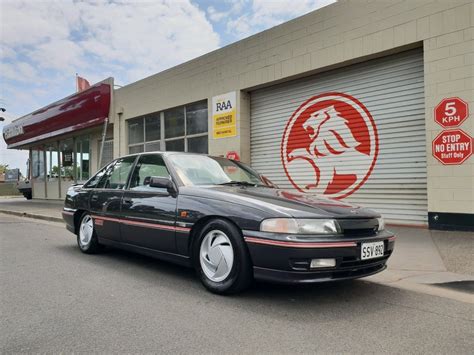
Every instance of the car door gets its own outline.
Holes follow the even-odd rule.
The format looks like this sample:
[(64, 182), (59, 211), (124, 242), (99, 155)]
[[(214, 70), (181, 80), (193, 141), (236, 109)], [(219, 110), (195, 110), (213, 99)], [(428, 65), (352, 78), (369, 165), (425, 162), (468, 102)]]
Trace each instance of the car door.
[(91, 190), (89, 203), (90, 209), (94, 222), (94, 226), (99, 238), (107, 239), (119, 242), (121, 241), (120, 232), (120, 217), (121, 201), (124, 189), (126, 187), (129, 175), (135, 162), (136, 156), (129, 156), (117, 160), (107, 166), (104, 171), (103, 175), (98, 182), (95, 188)]
[(174, 253), (176, 250), (175, 231), (177, 200), (177, 194), (168, 192), (165, 188), (150, 187), (150, 181), (151, 177), (162, 177), (171, 178), (162, 156), (159, 154), (143, 154), (138, 160), (131, 176), (129, 186), (123, 193), (121, 209), (122, 220), (121, 227), (121, 234), (124, 242), (138, 246), (156, 250)]

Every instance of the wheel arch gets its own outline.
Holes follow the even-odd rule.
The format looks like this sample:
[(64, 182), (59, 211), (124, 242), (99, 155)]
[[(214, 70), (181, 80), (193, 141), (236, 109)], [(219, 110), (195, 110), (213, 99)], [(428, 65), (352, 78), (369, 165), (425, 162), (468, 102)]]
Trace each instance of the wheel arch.
[(75, 234), (79, 233), (78, 232), (79, 225), (82, 215), (87, 211), (83, 209), (78, 209), (74, 214), (74, 224)]

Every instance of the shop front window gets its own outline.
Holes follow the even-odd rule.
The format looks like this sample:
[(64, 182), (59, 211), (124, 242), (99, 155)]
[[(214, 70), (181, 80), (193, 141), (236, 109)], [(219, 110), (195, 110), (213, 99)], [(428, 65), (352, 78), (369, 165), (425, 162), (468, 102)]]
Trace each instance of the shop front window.
[(76, 152), (75, 167), (76, 181), (85, 181), (89, 179), (90, 175), (90, 144), (89, 137), (80, 137), (76, 139)]
[(166, 138), (173, 138), (177, 137), (184, 136), (185, 128), (185, 120), (184, 107), (179, 107), (177, 108), (171, 109), (164, 112), (165, 137)]
[(145, 117), (145, 140), (146, 142), (150, 142), (159, 141), (161, 138), (161, 122), (159, 113), (154, 113), (156, 114), (152, 114)]
[(69, 139), (60, 142), (60, 165), (61, 163), (60, 172), (60, 176), (63, 181), (74, 181), (74, 148), (73, 139)]
[(143, 143), (144, 141), (144, 125), (142, 117), (137, 119), (135, 119), (129, 120), (128, 126), (129, 128), (129, 144)]
[(207, 133), (208, 129), (208, 118), (207, 101), (204, 101), (186, 106), (186, 135), (192, 135), (204, 133)]
[(161, 119), (160, 114), (159, 112), (153, 113), (144, 117), (145, 137), (145, 143), (143, 151), (157, 151), (161, 150)]
[(32, 159), (31, 166), (32, 178), (35, 180), (44, 180), (45, 172), (44, 167), (45, 169), (44, 160), (44, 151), (40, 149), (33, 149), (32, 152)]
[(142, 143), (141, 145), (135, 146), (130, 146), (129, 149), (129, 154), (134, 154), (144, 152), (144, 147)]
[(208, 116), (207, 101), (203, 101), (186, 106), (186, 137), (187, 147), (186, 151), (190, 152), (208, 154)]
[(184, 139), (179, 139), (175, 140), (172, 140), (166, 141), (166, 150), (169, 151), (177, 151), (184, 152), (185, 150), (185, 146)]
[(208, 136), (206, 135), (204, 136), (199, 136), (191, 138), (188, 138), (187, 143), (188, 141), (188, 152), (190, 152), (206, 154), (208, 153)]
[(131, 154), (161, 150), (206, 153), (208, 152), (208, 115), (207, 100), (206, 100), (174, 108), (161, 112), (153, 113), (143, 116), (131, 119), (128, 122), (129, 153)]
[(165, 150), (170, 151), (180, 151), (200, 153), (208, 153), (208, 118), (207, 101), (201, 101), (196, 103), (165, 111), (164, 113), (165, 121)]
[(57, 181), (59, 177), (60, 172), (59, 161), (59, 152), (58, 148), (57, 143), (50, 143), (46, 148), (46, 158), (47, 180), (50, 181)]

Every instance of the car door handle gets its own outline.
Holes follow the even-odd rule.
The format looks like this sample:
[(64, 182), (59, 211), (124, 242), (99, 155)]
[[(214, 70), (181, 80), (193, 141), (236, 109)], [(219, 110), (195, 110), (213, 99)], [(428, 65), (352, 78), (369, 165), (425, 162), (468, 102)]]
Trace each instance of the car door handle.
[(128, 197), (124, 197), (122, 200), (123, 203), (126, 204), (132, 204), (133, 202), (132, 198)]
[(98, 201), (99, 197), (98, 195), (92, 195), (91, 197), (91, 201)]

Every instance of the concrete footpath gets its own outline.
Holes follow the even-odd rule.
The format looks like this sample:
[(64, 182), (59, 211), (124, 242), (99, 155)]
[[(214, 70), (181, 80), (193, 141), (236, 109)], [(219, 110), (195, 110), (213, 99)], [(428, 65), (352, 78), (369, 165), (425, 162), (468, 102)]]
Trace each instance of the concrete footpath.
[[(388, 226), (397, 236), (394, 254), (389, 260), (387, 270), (383, 272), (367, 278), (365, 280), (382, 284), (455, 299), (465, 302), (474, 303), (474, 232), (459, 232), (431, 231), (427, 229)], [(62, 222), (61, 210), (63, 205), (63, 201), (42, 200), (26, 200), (22, 198), (13, 197), (9, 198), (0, 198), (0, 212), (20, 216), (58, 222)]]
[(62, 208), (65, 202), (61, 200), (27, 200), (22, 196), (20, 197), (0, 197), (0, 212), (18, 216), (20, 216), (57, 222), (62, 222)]
[(412, 228), (388, 226), (387, 228), (394, 232), (397, 236), (394, 253), (388, 262), (388, 268), (383, 272), (367, 278), (366, 280), (382, 284), (439, 296), (451, 298), (465, 302), (474, 303), (474, 267), (473, 263), (474, 239), (474, 232), (458, 232), (436, 231), (420, 228)]

